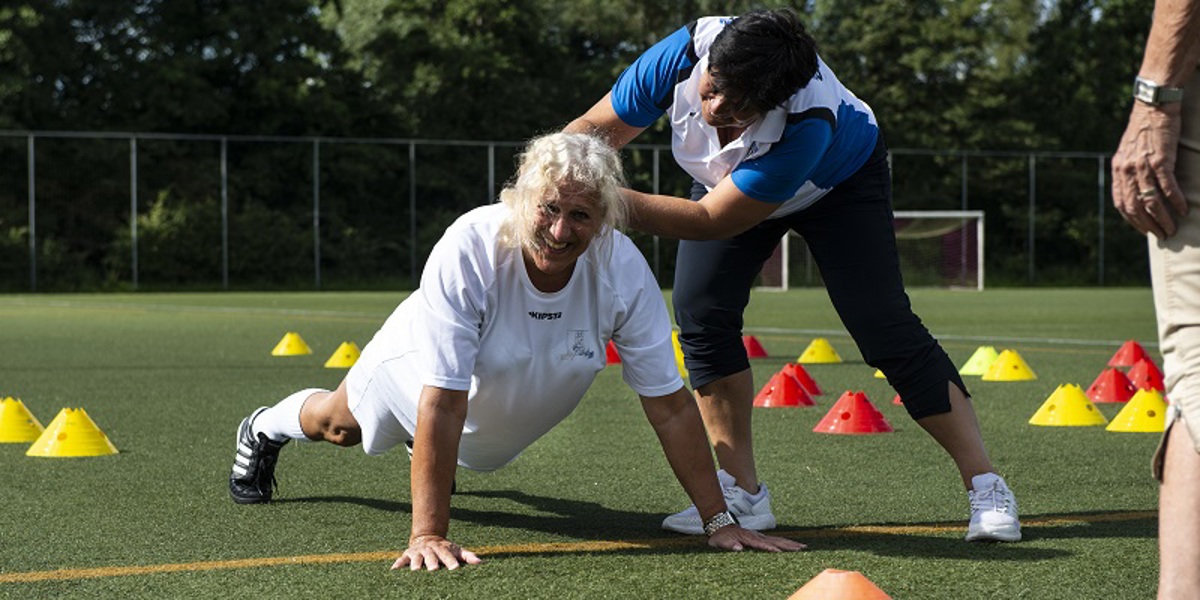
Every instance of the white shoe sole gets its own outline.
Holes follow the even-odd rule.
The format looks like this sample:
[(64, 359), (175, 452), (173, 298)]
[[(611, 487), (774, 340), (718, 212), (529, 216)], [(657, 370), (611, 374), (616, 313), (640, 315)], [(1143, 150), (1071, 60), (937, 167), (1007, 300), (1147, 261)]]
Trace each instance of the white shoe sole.
[(969, 529), (964, 541), (973, 542), (1015, 542), (1020, 541), (1022, 537), (1020, 529), (1003, 529), (991, 531), (975, 530), (974, 532)]

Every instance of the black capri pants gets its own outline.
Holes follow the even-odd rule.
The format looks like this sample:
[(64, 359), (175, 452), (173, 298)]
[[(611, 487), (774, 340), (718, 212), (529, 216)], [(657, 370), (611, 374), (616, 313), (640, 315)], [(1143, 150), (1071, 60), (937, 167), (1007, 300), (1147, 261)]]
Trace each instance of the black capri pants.
[[(900, 396), (913, 419), (950, 412), (947, 381), (968, 392), (953, 363), (914, 312), (903, 285), (893, 227), (891, 177), (886, 148), (881, 136), (873, 153), (861, 169), (810, 207), (784, 217), (769, 219), (735, 237), (723, 240), (680, 242), (677, 255), (673, 299), (680, 340), (692, 386), (697, 388), (750, 367), (742, 340), (743, 315), (754, 280), (784, 234), (790, 228), (803, 237), (819, 269), (832, 304), (868, 365), (880, 369)], [(692, 189), (692, 200), (699, 200), (707, 191), (698, 182)]]

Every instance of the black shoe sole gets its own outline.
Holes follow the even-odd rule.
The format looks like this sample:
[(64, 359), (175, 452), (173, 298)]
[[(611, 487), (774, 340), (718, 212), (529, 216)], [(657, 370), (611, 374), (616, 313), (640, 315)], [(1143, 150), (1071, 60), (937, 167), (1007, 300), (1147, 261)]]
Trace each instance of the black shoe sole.
[(239, 504), (265, 504), (271, 502), (271, 496), (240, 496), (234, 493), (234, 491), (230, 488), (230, 497), (233, 502)]

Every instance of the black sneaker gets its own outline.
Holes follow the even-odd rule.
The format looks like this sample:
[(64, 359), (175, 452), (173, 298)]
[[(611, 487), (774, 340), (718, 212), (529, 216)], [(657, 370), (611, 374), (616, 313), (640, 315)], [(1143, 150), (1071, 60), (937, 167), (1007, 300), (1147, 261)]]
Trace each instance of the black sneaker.
[(256, 417), (268, 407), (261, 407), (242, 421), (238, 428), (235, 460), (231, 472), (229, 486), (230, 496), (235, 503), (243, 504), (266, 503), (270, 501), (276, 484), (274, 473), (280, 450), (288, 441), (278, 442), (271, 440), (261, 433), (255, 438), (251, 431), (251, 424)]

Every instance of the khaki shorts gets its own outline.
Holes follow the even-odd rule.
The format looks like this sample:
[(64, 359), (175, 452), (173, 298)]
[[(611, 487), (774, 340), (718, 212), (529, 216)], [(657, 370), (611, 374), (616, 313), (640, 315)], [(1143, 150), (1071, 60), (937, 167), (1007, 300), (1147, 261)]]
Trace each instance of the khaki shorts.
[(1200, 70), (1196, 71), (1186, 87), (1183, 103), (1182, 129), (1175, 171), (1177, 179), (1189, 203), (1189, 212), (1174, 235), (1161, 241), (1149, 236), (1150, 263), (1167, 397), (1171, 402), (1166, 429), (1153, 460), (1153, 474), (1161, 481), (1167, 436), (1171, 427), (1181, 421), (1187, 426), (1196, 446), (1196, 451), (1200, 453)]

